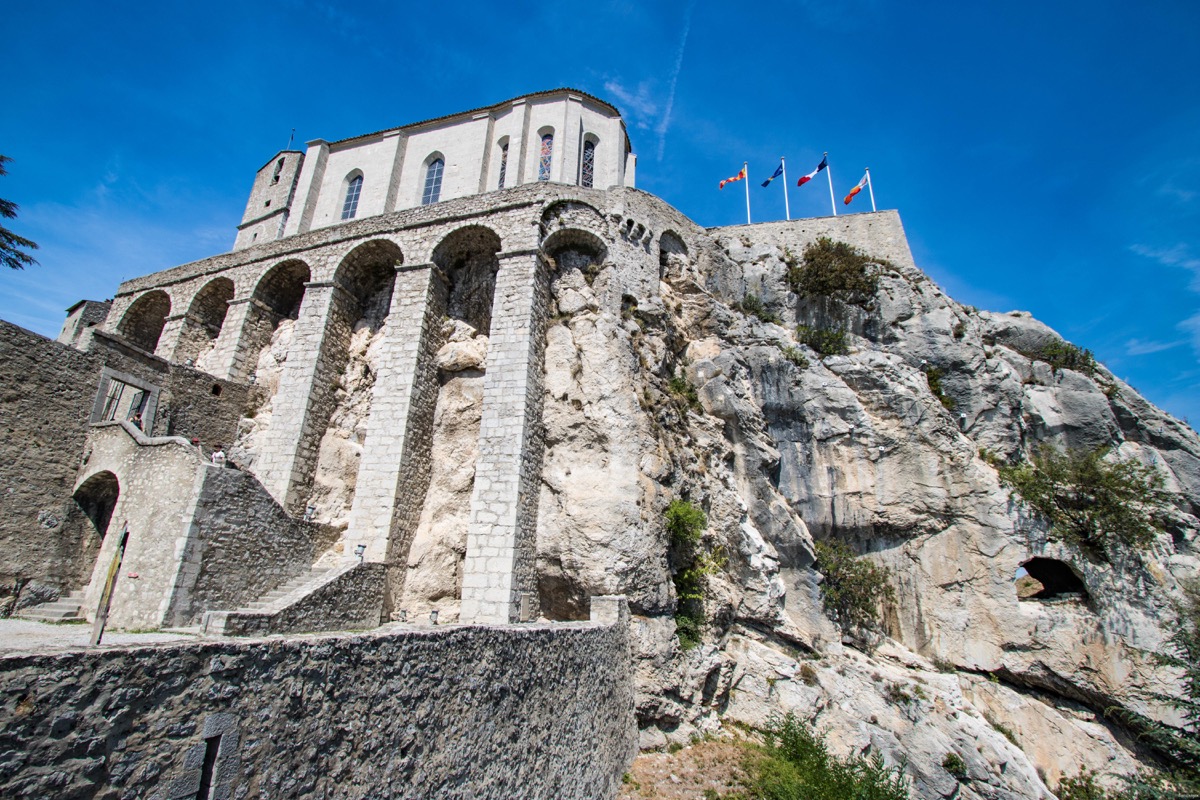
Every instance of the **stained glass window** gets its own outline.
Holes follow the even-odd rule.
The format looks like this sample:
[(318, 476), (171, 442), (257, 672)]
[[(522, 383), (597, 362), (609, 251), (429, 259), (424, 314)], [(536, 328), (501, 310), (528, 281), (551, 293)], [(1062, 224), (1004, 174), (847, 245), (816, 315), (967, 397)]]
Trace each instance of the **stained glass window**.
[(500, 150), (500, 159), (498, 189), (502, 189), (505, 185), (508, 150), (509, 148), (507, 143), (501, 145)]
[(538, 181), (549, 181), (550, 175), (553, 153), (553, 140), (554, 138), (552, 133), (547, 133), (542, 135), (541, 140), (541, 146), (539, 164)]
[(437, 158), (428, 165), (421, 205), (428, 205), (439, 201), (444, 165), (443, 159)]
[(588, 188), (593, 187), (594, 183), (595, 142), (589, 140), (584, 142), (583, 148), (581, 172), (581, 185)]
[(355, 217), (363, 179), (362, 175), (358, 175), (349, 182), (341, 216), (342, 220), (351, 219)]

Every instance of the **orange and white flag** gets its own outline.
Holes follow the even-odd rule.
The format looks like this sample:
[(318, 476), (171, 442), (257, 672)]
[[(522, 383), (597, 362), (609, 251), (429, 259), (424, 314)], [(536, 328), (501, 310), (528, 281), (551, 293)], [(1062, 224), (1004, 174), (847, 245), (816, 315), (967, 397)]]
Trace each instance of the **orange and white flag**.
[(868, 175), (865, 173), (863, 177), (859, 182), (849, 193), (844, 199), (844, 204), (848, 205), (857, 194), (867, 185), (868, 179)]
[(723, 189), (726, 184), (746, 179), (747, 175), (747, 170), (746, 166), (743, 166), (742, 170), (736, 175), (719, 182), (719, 189)]

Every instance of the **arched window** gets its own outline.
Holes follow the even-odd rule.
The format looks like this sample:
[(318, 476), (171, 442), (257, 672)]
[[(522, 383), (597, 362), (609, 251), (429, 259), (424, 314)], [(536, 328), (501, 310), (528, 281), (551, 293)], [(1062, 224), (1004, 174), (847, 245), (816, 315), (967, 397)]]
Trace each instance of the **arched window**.
[(541, 141), (538, 176), (538, 181), (548, 181), (550, 178), (553, 153), (553, 143), (554, 137), (552, 132), (546, 132), (541, 137)]
[(591, 189), (594, 185), (595, 163), (595, 153), (596, 141), (589, 139), (584, 141), (581, 162), (580, 185)]
[(363, 180), (363, 175), (357, 175), (348, 182), (347, 190), (342, 212), (341, 219), (351, 219), (355, 217)]
[(435, 203), (439, 201), (444, 165), (444, 160), (436, 157), (427, 167), (426, 175), (421, 204), (426, 205)]
[(505, 185), (508, 153), (509, 146), (507, 141), (503, 141), (500, 145), (500, 159), (498, 189), (502, 189)]
[(282, 170), (285, 163), (285, 158), (280, 158), (277, 162), (274, 171), (272, 182), (272, 184), (278, 183), (280, 179)]

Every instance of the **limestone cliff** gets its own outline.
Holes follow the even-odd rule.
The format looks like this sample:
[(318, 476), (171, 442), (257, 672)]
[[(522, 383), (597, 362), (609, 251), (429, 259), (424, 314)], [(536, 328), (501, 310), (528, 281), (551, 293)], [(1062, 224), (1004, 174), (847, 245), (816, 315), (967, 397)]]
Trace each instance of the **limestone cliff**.
[[(1154, 666), (1151, 653), (1164, 647), (1163, 620), (1180, 581), (1192, 577), (1200, 491), (1200, 439), (1190, 428), (1160, 411), (1101, 366), (1091, 376), (1028, 357), (1059, 335), (1024, 313), (986, 313), (954, 302), (913, 264), (905, 246), (860, 245), (884, 264), (877, 294), (859, 308), (796, 295), (786, 271), (821, 231), (802, 222), (710, 230), (702, 248), (671, 248), (664, 233), (658, 292), (622, 297), (622, 260), (559, 259), (552, 283), (545, 360), (545, 450), (538, 520), (538, 570), (543, 612), (554, 619), (583, 617), (588, 595), (623, 593), (632, 601), (643, 747), (661, 745), (732, 721), (760, 725), (773, 714), (792, 710), (827, 730), (839, 748), (880, 751), (891, 761), (905, 756), (921, 797), (1039, 797), (1082, 767), (1112, 773), (1131, 772), (1141, 757), (1126, 734), (1105, 720), (1103, 709), (1122, 705), (1169, 720), (1169, 713), (1146, 702), (1147, 690), (1172, 691), (1171, 677)], [(1180, 505), (1166, 534), (1146, 552), (1105, 563), (1047, 538), (1046, 527), (1011, 498), (980, 450), (1010, 459), (1042, 442), (1074, 447), (1108, 446), (1161, 470)], [(822, 610), (813, 556), (813, 539), (839, 539), (893, 571), (898, 599), (885, 610), (889, 641), (872, 654), (845, 646)], [(674, 498), (685, 498), (708, 514), (705, 547), (724, 556), (721, 572), (707, 583), (703, 643), (685, 651), (676, 636), (675, 595), (663, 510)], [(1018, 569), (1036, 555), (1073, 571), (1086, 593), (1046, 600), (1018, 598)], [(848, 354), (823, 357), (796, 340), (797, 325), (824, 327), (834, 318), (848, 329)], [(940, 765), (950, 751), (964, 759), (969, 780), (961, 784)]]

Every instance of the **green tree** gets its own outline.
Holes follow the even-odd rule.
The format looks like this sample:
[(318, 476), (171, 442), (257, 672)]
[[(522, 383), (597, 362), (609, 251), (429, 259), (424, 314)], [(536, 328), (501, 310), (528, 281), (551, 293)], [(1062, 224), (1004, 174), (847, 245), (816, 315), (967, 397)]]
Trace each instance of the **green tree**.
[[(13, 269), (23, 269), (26, 265), (37, 264), (36, 260), (22, 249), (37, 249), (38, 245), (34, 242), (16, 234), (0, 224), (0, 263)], [(15, 219), (19, 206), (14, 202), (0, 198), (0, 218)], [(12, 160), (9, 156), (0, 155), (0, 176), (8, 175), (7, 170), (4, 165)]]
[(821, 237), (804, 249), (802, 260), (798, 261), (788, 251), (785, 255), (788, 265), (787, 281), (794, 291), (801, 295), (830, 297), (847, 304), (868, 308), (872, 306), (879, 287), (880, 266), (891, 266), (887, 260), (873, 257), (846, 243)]
[(823, 604), (827, 614), (847, 634), (859, 629), (874, 629), (879, 627), (880, 605), (884, 600), (894, 600), (895, 594), (890, 581), (890, 571), (854, 554), (846, 545), (835, 542), (817, 542), (816, 547), (816, 566), (824, 577), (820, 587)]
[(1136, 732), (1139, 740), (1154, 749), (1168, 762), (1167, 774), (1144, 774), (1130, 782), (1130, 790), (1126, 797), (1138, 800), (1195, 800), (1200, 797), (1200, 586), (1185, 586), (1183, 600), (1175, 604), (1175, 617), (1168, 623), (1170, 651), (1156, 656), (1159, 662), (1178, 671), (1181, 676), (1181, 690), (1178, 695), (1152, 694), (1153, 698), (1174, 707), (1183, 716), (1182, 728), (1173, 728), (1124, 709), (1108, 712)]
[(1051, 537), (1086, 548), (1097, 555), (1106, 557), (1107, 548), (1114, 544), (1145, 547), (1165, 528), (1165, 515), (1170, 505), (1170, 495), (1164, 491), (1160, 472), (1131, 459), (1109, 459), (1110, 448), (1060, 451), (1050, 445), (1037, 449), (1029, 462), (1016, 465), (998, 465), (1000, 480), (1049, 523)]

